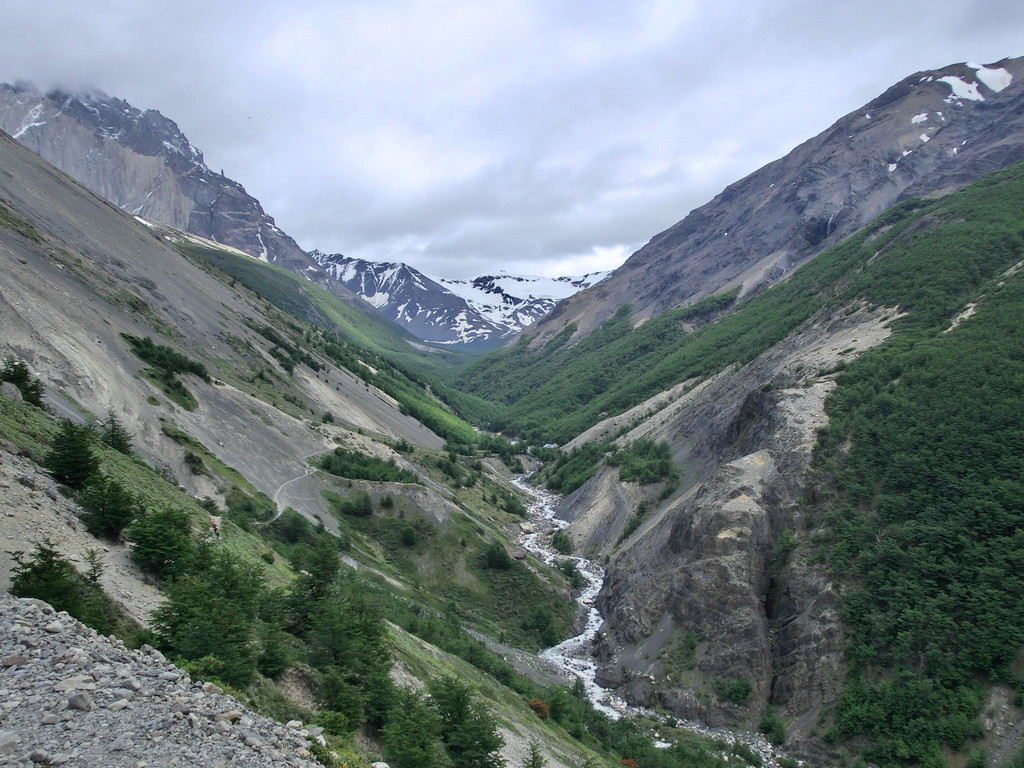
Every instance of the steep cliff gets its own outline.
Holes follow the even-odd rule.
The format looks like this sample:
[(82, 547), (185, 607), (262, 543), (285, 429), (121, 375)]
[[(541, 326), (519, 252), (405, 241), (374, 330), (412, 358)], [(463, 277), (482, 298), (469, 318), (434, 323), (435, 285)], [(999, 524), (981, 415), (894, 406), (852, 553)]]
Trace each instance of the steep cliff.
[(281, 231), (255, 198), (249, 195), (242, 185), (208, 168), (200, 151), (191, 145), (174, 122), (154, 110), (141, 111), (124, 101), (99, 92), (72, 94), (59, 91), (43, 94), (30, 87), (1, 84), (0, 89), (0, 129), (120, 209), (238, 249), (254, 257), (295, 271), (364, 311), (373, 311), (342, 285), (333, 280), (288, 235)]

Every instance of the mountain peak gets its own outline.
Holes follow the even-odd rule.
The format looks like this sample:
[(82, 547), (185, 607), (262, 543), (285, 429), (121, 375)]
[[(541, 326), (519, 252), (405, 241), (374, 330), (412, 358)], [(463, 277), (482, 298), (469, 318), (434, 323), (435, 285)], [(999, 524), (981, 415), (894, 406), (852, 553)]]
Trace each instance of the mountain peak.
[(797, 268), (907, 196), (945, 195), (1024, 156), (1024, 114), (1019, 107), (1024, 98), (1024, 57), (987, 64), (962, 63), (910, 75), (782, 157), (727, 187), (719, 195), (652, 239), (597, 289), (569, 298), (558, 311), (526, 332), (539, 345), (573, 323), (581, 336), (591, 332), (626, 303), (633, 306), (636, 319), (645, 320), (673, 307), (688, 305), (716, 292), (739, 287), (742, 296), (786, 278)]
[(548, 278), (511, 275), (504, 272), (461, 280), (429, 276), (404, 263), (378, 262), (314, 251), (310, 254), (328, 274), (373, 305), (383, 314), (425, 341), (433, 343), (478, 348), (490, 347), (515, 334), (551, 310), (557, 301), (593, 284), (608, 274), (602, 273), (574, 278)]

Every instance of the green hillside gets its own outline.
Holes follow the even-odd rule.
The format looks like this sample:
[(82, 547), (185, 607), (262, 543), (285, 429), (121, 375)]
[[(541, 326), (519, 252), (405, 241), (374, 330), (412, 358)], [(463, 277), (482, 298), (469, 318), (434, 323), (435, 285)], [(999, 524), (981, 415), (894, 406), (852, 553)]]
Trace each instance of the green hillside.
[[(747, 362), (786, 336), (824, 306), (844, 306), (859, 299), (875, 304), (898, 306), (915, 314), (914, 323), (949, 316), (981, 281), (1014, 263), (1014, 201), (1020, 199), (1022, 168), (1018, 165), (949, 199), (937, 202), (911, 201), (889, 211), (868, 228), (804, 266), (791, 279), (734, 305), (725, 294), (693, 306), (675, 309), (634, 328), (627, 305), (597, 331), (570, 345), (571, 328), (536, 350), (523, 343), (445, 374), (455, 386), (505, 406), (493, 427), (519, 434), (534, 442), (565, 442), (606, 416), (621, 413), (682, 380), (710, 376), (733, 364)], [(950, 251), (909, 267), (870, 257), (910, 229), (932, 229), (939, 226)], [(956, 241), (986, 246), (966, 260), (956, 252)]]

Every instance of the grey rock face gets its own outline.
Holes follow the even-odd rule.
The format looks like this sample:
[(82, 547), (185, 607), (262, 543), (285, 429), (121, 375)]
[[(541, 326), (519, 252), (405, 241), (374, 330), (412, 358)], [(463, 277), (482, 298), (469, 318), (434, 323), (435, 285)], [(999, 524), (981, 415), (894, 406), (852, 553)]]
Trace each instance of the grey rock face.
[(638, 319), (650, 318), (670, 308), (691, 303), (723, 289), (740, 286), (743, 294), (784, 278), (791, 271), (874, 219), (879, 214), (904, 198), (946, 194), (1024, 156), (1024, 57), (982, 67), (960, 64), (912, 75), (783, 157), (739, 181), (653, 239), (603, 282), (562, 302), (552, 314), (525, 332), (536, 344), (548, 340), (572, 322), (578, 324), (580, 336), (590, 332), (622, 306), (631, 303)]
[[(856, 311), (814, 317), (806, 326), (748, 364), (699, 383), (683, 384), (626, 414), (599, 425), (576, 439), (581, 442), (621, 433), (624, 424), (634, 425), (620, 440), (625, 444), (643, 437), (670, 444), (675, 465), (686, 469), (680, 487), (667, 499), (657, 498), (662, 487), (616, 482), (614, 469), (605, 468), (563, 502), (558, 514), (569, 520), (577, 549), (609, 557), (605, 585), (597, 601), (609, 625), (597, 649), (603, 683), (615, 687), (635, 703), (664, 707), (678, 716), (714, 726), (756, 728), (765, 705), (773, 706), (792, 723), (785, 749), (820, 760), (828, 747), (811, 735), (819, 713), (836, 702), (841, 685), (843, 636), (832, 585), (822, 566), (810, 563), (798, 545), (804, 529), (800, 502), (817, 429), (825, 424), (824, 402), (835, 383), (817, 372), (880, 342), (888, 335), (886, 311), (851, 308)], [(624, 526), (642, 500), (649, 508), (639, 527), (623, 540)], [(749, 694), (729, 696), (728, 685), (749, 685)], [(680, 650), (693, 643), (688, 661)]]
[[(14, 765), (34, 764), (111, 766), (230, 765), (252, 768), (271, 766), (314, 768), (320, 765), (309, 752), (311, 733), (300, 727), (291, 729), (248, 710), (230, 696), (208, 692), (150, 647), (131, 651), (118, 640), (104, 638), (63, 613), (57, 615), (49, 605), (0, 593), (0, 655), (25, 657), (25, 661), (0, 672), (0, 698), (4, 703), (0, 726), (0, 757)], [(128, 681), (134, 681), (139, 690), (130, 699), (123, 695)], [(62, 626), (59, 632), (48, 631), (51, 623)]]
[(29, 87), (0, 84), (0, 128), (79, 182), (123, 210), (238, 249), (250, 255), (297, 272), (349, 302), (369, 311), (350, 291), (331, 279), (288, 235), (281, 231), (255, 198), (249, 195), (242, 185), (207, 167), (201, 152), (190, 144), (175, 123), (154, 110), (141, 111), (124, 101), (99, 92), (71, 94), (55, 91), (44, 95)]

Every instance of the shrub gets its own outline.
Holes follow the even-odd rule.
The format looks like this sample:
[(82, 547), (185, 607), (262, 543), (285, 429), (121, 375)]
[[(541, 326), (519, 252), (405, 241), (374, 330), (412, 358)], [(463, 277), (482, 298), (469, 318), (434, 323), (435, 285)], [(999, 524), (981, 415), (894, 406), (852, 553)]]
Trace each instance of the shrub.
[(334, 475), (352, 479), (362, 479), (381, 482), (418, 483), (418, 477), (413, 473), (398, 467), (393, 460), (387, 461), (362, 453), (338, 447), (331, 453), (323, 457), (319, 463), (320, 468)]
[(752, 685), (750, 681), (744, 678), (716, 678), (713, 684), (713, 688), (720, 699), (741, 706), (747, 703), (753, 691)]
[(553, 536), (551, 544), (556, 551), (564, 555), (568, 555), (572, 553), (573, 549), (573, 544), (567, 532), (563, 529), (556, 532)]
[(30, 558), (22, 552), (11, 552), (14, 563), (10, 591), (14, 596), (35, 598), (45, 601), (59, 611), (65, 611), (102, 634), (118, 633), (122, 638), (138, 632), (139, 628), (107, 597), (98, 584), (102, 569), (95, 551), (88, 552), (89, 571), (83, 575), (77, 572), (71, 564), (59, 554), (50, 540), (44, 539), (36, 544)]
[(786, 736), (783, 724), (774, 710), (768, 707), (763, 714), (759, 724), (759, 731), (767, 736), (772, 743), (778, 745), (785, 741)]
[(534, 698), (529, 701), (529, 706), (537, 715), (541, 719), (548, 719), (550, 716), (550, 709), (546, 703), (539, 699)]
[(84, 602), (80, 582), (72, 565), (58, 553), (50, 539), (45, 539), (35, 545), (31, 558), (27, 559), (24, 552), (13, 552), (12, 556), (16, 564), (10, 592), (18, 597), (32, 597), (47, 602), (57, 610), (64, 610), (76, 617), (81, 614)]
[(108, 409), (106, 420), (101, 424), (100, 431), (100, 440), (115, 450), (125, 455), (130, 455), (132, 450), (132, 439), (130, 434), (117, 418), (112, 409)]
[(496, 570), (508, 570), (512, 565), (512, 559), (500, 542), (494, 541), (486, 549), (484, 553), (483, 560), (485, 567)]
[(212, 674), (233, 686), (244, 687), (251, 679), (257, 665), (256, 622), (257, 612), (265, 596), (265, 589), (256, 566), (245, 563), (220, 549), (167, 587), (166, 600), (153, 614), (153, 626), (164, 648), (187, 659), (200, 662), (207, 658), (214, 658)]

